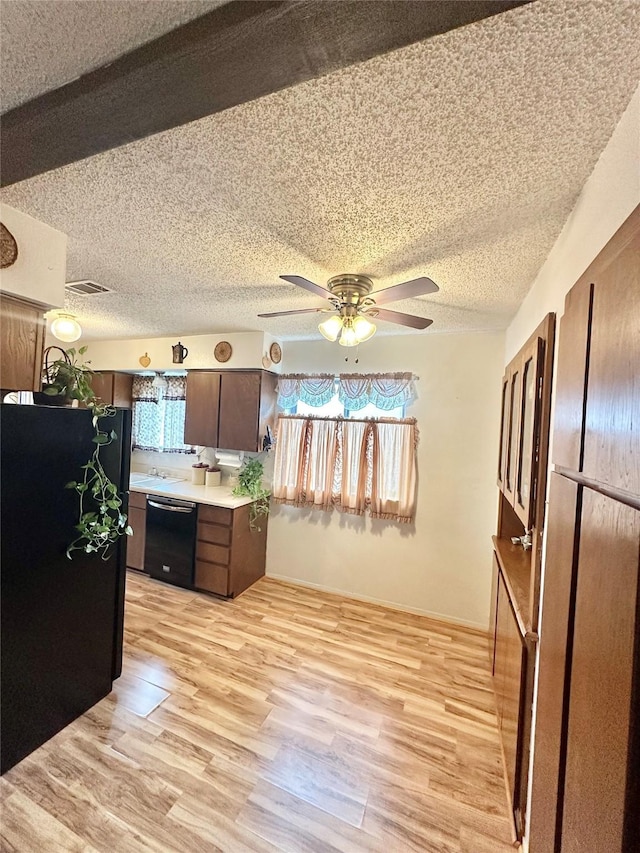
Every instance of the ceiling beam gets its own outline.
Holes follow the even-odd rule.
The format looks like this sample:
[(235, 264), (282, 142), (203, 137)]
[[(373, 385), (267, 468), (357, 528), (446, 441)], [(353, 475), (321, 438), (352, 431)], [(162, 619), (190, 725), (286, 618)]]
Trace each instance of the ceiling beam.
[(391, 0), (380, 2), (361, 0), (280, 2), (276, 0), (234, 0), (55, 90), (38, 97), (3, 114), (1, 124), (0, 185), (5, 186), (266, 95), (530, 2), (526, 0)]

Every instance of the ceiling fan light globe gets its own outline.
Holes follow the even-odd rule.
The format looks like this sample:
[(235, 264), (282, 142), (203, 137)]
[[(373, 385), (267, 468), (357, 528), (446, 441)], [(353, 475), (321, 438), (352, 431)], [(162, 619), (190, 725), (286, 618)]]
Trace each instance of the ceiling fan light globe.
[(320, 323), (318, 327), (320, 332), (328, 341), (335, 342), (343, 326), (342, 319), (339, 315), (333, 315)]
[(339, 345), (346, 347), (356, 346), (359, 342), (352, 324), (344, 325), (339, 341)]
[(72, 315), (65, 314), (61, 314), (52, 321), (50, 328), (51, 333), (54, 337), (63, 342), (70, 343), (76, 341), (81, 337), (82, 331), (81, 326)]
[(352, 323), (352, 326), (358, 343), (364, 342), (370, 339), (376, 333), (377, 329), (376, 325), (370, 322), (368, 319), (361, 315), (355, 317)]

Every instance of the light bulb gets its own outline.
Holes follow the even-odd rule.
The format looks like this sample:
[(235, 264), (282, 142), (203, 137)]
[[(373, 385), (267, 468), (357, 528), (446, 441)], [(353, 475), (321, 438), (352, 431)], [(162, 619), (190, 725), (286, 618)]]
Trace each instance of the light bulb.
[(342, 328), (343, 324), (342, 318), (338, 315), (333, 315), (320, 323), (318, 327), (321, 334), (329, 341), (334, 342), (337, 338)]
[(359, 343), (351, 319), (345, 322), (339, 341), (340, 346), (350, 347), (355, 346)]
[(73, 316), (68, 314), (59, 314), (52, 322), (50, 328), (51, 334), (59, 340), (65, 342), (71, 343), (77, 340), (81, 337), (82, 331), (81, 326)]
[(376, 325), (372, 323), (365, 317), (361, 315), (357, 315), (352, 321), (352, 325), (357, 341), (361, 343), (371, 338), (375, 334), (377, 329)]

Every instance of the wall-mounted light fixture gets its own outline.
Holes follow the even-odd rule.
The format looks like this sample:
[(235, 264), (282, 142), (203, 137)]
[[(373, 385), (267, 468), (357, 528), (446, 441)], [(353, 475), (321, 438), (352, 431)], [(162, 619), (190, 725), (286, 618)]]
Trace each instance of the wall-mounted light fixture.
[(74, 315), (60, 311), (51, 323), (50, 330), (52, 335), (59, 340), (63, 342), (70, 343), (76, 341), (81, 337), (82, 329)]

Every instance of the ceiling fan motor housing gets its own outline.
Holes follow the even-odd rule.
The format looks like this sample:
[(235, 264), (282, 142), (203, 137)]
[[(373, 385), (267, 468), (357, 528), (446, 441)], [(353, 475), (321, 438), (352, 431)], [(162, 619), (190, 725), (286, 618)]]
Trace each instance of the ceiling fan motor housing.
[(343, 274), (332, 277), (328, 282), (328, 288), (335, 300), (336, 307), (348, 310), (344, 314), (355, 314), (358, 308), (372, 290), (373, 288), (373, 282), (367, 276), (351, 274)]

